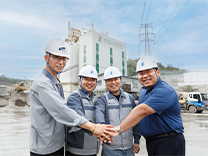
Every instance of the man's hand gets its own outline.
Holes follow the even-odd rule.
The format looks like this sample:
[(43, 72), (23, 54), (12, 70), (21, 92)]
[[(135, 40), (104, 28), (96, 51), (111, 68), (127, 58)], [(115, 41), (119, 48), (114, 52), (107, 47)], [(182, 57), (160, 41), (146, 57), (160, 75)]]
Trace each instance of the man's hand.
[(140, 145), (135, 143), (134, 142), (134, 147), (133, 151), (134, 153), (138, 153), (140, 150)]
[(97, 140), (101, 140), (101, 143), (106, 142), (108, 141), (109, 143), (113, 142), (112, 136), (113, 137), (115, 137), (119, 135), (115, 128), (116, 127), (112, 125), (98, 124), (94, 124), (88, 121), (82, 125), (79, 126), (82, 128), (84, 128), (90, 130), (93, 134), (95, 136), (99, 139)]
[(115, 126), (111, 125), (99, 124), (95, 124), (96, 126), (97, 127), (93, 128), (94, 132), (93, 130), (93, 135), (97, 137), (101, 142), (102, 145), (103, 142), (107, 142), (107, 139), (109, 143), (113, 142), (112, 136), (113, 137), (117, 135), (117, 131), (115, 130)]

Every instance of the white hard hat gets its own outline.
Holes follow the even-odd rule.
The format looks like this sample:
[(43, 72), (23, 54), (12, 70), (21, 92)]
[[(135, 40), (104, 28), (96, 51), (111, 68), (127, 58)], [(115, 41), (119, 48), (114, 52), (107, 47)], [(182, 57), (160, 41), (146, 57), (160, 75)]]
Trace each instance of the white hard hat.
[(60, 38), (56, 38), (51, 40), (47, 43), (47, 44), (44, 50), (46, 52), (48, 52), (54, 55), (65, 57), (69, 58), (68, 50), (67, 50), (65, 42)]
[(111, 66), (107, 68), (104, 73), (104, 80), (111, 79), (111, 78), (120, 77), (121, 75), (121, 73), (118, 69), (118, 68)]
[(86, 65), (88, 66), (85, 66), (80, 70), (79, 75), (80, 76), (88, 77), (97, 79), (98, 75), (97, 77), (97, 72), (95, 68), (91, 65)]
[(158, 66), (156, 62), (150, 57), (144, 57), (140, 59), (137, 63), (136, 72), (139, 72), (140, 71), (149, 69), (154, 68), (158, 68)]

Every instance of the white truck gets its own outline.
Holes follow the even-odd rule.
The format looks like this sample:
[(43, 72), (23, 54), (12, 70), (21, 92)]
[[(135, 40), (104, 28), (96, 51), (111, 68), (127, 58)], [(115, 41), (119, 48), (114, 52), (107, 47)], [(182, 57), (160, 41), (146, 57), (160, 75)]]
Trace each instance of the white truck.
[(179, 100), (180, 105), (182, 109), (185, 108), (187, 110), (189, 110), (189, 112), (194, 113), (200, 113), (204, 111), (202, 110), (208, 109), (208, 97), (207, 93), (195, 92), (180, 92), (182, 93), (178, 94)]

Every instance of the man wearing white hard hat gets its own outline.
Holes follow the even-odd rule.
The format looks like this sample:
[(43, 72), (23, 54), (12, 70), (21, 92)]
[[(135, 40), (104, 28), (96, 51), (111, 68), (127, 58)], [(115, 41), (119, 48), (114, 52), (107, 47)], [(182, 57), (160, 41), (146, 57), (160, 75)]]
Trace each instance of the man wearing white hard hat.
[[(122, 91), (121, 88), (122, 80), (120, 71), (115, 67), (111, 66), (105, 70), (104, 74), (104, 78), (108, 92), (98, 98), (95, 102), (95, 114), (96, 122), (99, 123), (106, 124), (110, 124), (115, 126), (121, 123), (128, 115), (131, 111), (136, 105), (133, 96), (127, 93)], [(136, 152), (137, 153), (138, 153), (140, 149), (139, 142), (140, 138), (139, 125), (137, 125), (116, 138), (114, 138), (114, 143), (107, 143), (102, 145), (102, 151), (101, 156), (134, 156)], [(119, 131), (118, 127), (115, 129)]]
[(146, 141), (146, 146), (148, 155), (163, 155), (165, 156), (170, 155), (185, 156), (185, 139), (183, 134), (184, 130), (183, 124), (182, 122), (180, 105), (178, 99), (177, 93), (175, 91), (170, 85), (160, 79), (160, 72), (156, 63), (152, 58), (148, 57), (144, 57), (138, 61), (136, 71), (137, 71), (139, 80), (143, 87), (140, 93), (138, 105), (139, 106), (135, 107), (125, 120), (119, 125), (121, 134), (126, 131), (135, 125), (139, 123), (140, 129), (141, 134), (145, 137)]
[(32, 86), (30, 90), (31, 124), (30, 129), (30, 155), (33, 156), (47, 156), (64, 156), (65, 134), (65, 125), (70, 126), (79, 126), (86, 129), (90, 130), (95, 135), (103, 136), (107, 138), (111, 141), (111, 138), (105, 136), (109, 134), (112, 135), (112, 134), (106, 130), (116, 131), (113, 127), (108, 127), (101, 125), (96, 125), (92, 123), (86, 118), (81, 116), (71, 109), (66, 106), (64, 98), (63, 90), (57, 75), (61, 73), (64, 68), (69, 57), (65, 44), (63, 40), (59, 38), (51, 39), (46, 46), (45, 51), (46, 53), (44, 57), (46, 63), (46, 67), (42, 72), (34, 81)]
[[(96, 101), (95, 95), (92, 91), (96, 88), (97, 76), (97, 72), (95, 68), (91, 65), (87, 65), (82, 68), (79, 73), (79, 86), (78, 90), (74, 91), (67, 99), (67, 106), (72, 109), (74, 109), (77, 113), (93, 123), (95, 123), (95, 116), (94, 109), (95, 111), (94, 103), (95, 99)], [(95, 136), (93, 136), (91, 132), (87, 130), (74, 127), (67, 127), (67, 133), (66, 152), (66, 156), (96, 156), (99, 151), (99, 147), (100, 143)]]

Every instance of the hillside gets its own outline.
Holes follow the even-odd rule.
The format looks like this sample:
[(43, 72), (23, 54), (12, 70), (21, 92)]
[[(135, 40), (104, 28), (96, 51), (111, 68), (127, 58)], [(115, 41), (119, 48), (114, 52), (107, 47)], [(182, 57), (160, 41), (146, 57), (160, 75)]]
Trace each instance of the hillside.
[[(187, 71), (183, 69), (181, 69), (177, 68), (179, 67), (174, 67), (171, 65), (170, 64), (166, 67), (160, 63), (158, 61), (157, 65), (158, 65), (160, 72), (161, 70), (161, 76), (162, 74), (162, 73), (173, 72), (182, 73)], [(136, 60), (130, 59), (128, 59), (127, 62), (127, 75), (129, 76), (133, 76), (137, 75), (136, 70), (136, 66), (139, 59), (134, 59)]]
[(16, 84), (18, 82), (25, 81), (29, 81), (29, 82), (32, 80), (20, 79), (16, 79), (8, 77), (4, 76), (6, 75), (1, 75), (0, 78), (0, 85), (5, 85), (12, 86)]

